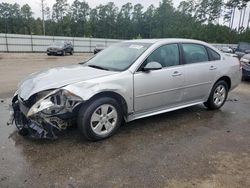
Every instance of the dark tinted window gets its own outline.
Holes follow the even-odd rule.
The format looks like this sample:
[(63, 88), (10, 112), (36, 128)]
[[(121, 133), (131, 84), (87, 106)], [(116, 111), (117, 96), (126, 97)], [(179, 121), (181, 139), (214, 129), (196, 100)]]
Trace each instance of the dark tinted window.
[(239, 43), (237, 50), (244, 52), (244, 51), (249, 50), (250, 50), (250, 44), (248, 43), (247, 43), (241, 42), (243, 43)]
[(168, 44), (170, 45), (165, 45), (161, 47), (160, 47), (151, 54), (147, 59), (147, 63), (150, 62), (156, 62), (160, 63), (163, 67), (167, 67), (177, 65), (179, 64), (179, 49), (177, 44)]
[(196, 44), (183, 44), (182, 47), (183, 45), (184, 56), (186, 64), (197, 63), (210, 61), (208, 59), (208, 55), (206, 50), (204, 46)]
[(219, 54), (215, 51), (209, 48), (207, 48), (211, 62), (212, 61), (220, 60), (221, 59), (220, 54)]

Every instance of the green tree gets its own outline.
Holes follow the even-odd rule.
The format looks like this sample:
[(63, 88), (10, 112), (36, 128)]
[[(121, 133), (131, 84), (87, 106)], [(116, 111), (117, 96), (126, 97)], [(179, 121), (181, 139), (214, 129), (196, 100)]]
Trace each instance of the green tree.
[(195, 15), (198, 19), (200, 22), (205, 23), (203, 22), (211, 23), (216, 21), (220, 17), (223, 4), (223, 1), (221, 0), (200, 0), (196, 5), (195, 9), (196, 9)]
[(155, 16), (156, 10), (154, 6), (155, 5), (150, 5), (147, 9), (143, 15), (143, 32), (142, 36), (145, 38), (152, 38), (153, 34), (153, 30), (156, 24)]
[(32, 25), (33, 20), (32, 16), (33, 12), (31, 11), (31, 7), (27, 4), (26, 4), (22, 6), (21, 9), (20, 13), (22, 18), (23, 26), (23, 31), (22, 33), (26, 34), (30, 34), (32, 33), (31, 29), (32, 27), (31, 23)]
[(52, 19), (53, 19), (55, 23), (54, 32), (55, 33), (59, 35), (64, 35), (63, 28), (64, 22), (63, 24), (64, 19), (64, 15), (65, 17), (68, 13), (69, 15), (68, 9), (68, 5), (67, 0), (56, 0), (56, 2), (53, 6), (53, 8)]
[(88, 4), (84, 1), (75, 0), (71, 6), (70, 11), (71, 9), (71, 25), (72, 31), (75, 37), (76, 36), (83, 36), (86, 34), (87, 20), (87, 16), (88, 16), (90, 12), (90, 8)]
[(134, 5), (133, 9), (132, 18), (133, 28), (134, 30), (133, 35), (136, 36), (141, 36), (143, 33), (143, 6), (141, 4), (138, 4)]
[(126, 39), (133, 38), (133, 34), (132, 21), (132, 15), (133, 7), (131, 3), (126, 3), (126, 4), (122, 6), (120, 11), (117, 17), (117, 22), (118, 34), (120, 37), (121, 38)]

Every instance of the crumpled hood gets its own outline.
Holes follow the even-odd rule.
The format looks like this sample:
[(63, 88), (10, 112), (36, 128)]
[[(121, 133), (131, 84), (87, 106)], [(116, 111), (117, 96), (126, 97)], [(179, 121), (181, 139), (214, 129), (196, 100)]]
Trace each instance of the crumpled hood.
[(46, 90), (52, 89), (56, 89), (64, 86), (82, 81), (86, 81), (92, 79), (110, 75), (115, 74), (118, 72), (107, 71), (93, 68), (82, 65), (72, 65), (74, 66), (61, 67), (55, 68), (40, 72), (32, 74), (28, 77), (19, 85), (18, 94), (21, 98), (25, 100), (29, 99), (29, 97), (36, 93)]

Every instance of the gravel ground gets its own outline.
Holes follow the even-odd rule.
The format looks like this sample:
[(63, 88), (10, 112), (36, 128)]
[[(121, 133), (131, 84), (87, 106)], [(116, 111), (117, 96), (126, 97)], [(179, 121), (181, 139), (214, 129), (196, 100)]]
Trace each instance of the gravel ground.
[(0, 187), (42, 187), (49, 187), (53, 188), (62, 187), (102, 187), (162, 187), (185, 188), (189, 187), (206, 188), (214, 187), (231, 188), (245, 188), (250, 186), (250, 118), (249, 114), (250, 102), (250, 83), (244, 82), (230, 94), (225, 106), (220, 111), (208, 111), (201, 105), (196, 106), (135, 121), (122, 126), (116, 135), (104, 141), (94, 143), (85, 141), (76, 129), (70, 130), (62, 135), (55, 141), (33, 140), (21, 137), (17, 133), (15, 127), (6, 125), (9, 116), (8, 107), (11, 97), (17, 86), (18, 81), (33, 72), (52, 67), (78, 63), (91, 56), (91, 54), (77, 54), (73, 56), (59, 57), (48, 57), (43, 54), (0, 54), (0, 174)]

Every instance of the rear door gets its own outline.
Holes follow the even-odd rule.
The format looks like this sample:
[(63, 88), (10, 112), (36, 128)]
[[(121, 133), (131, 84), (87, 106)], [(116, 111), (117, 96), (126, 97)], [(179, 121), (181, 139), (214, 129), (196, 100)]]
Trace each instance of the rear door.
[(160, 70), (156, 70), (148, 72), (145, 72), (139, 69), (134, 75), (134, 109), (136, 112), (140, 112), (157, 109), (162, 107), (165, 108), (177, 105), (181, 103), (182, 99), (183, 89), (182, 91), (183, 81), (183, 67), (180, 63), (180, 57), (179, 48), (177, 44), (167, 44), (156, 49), (145, 61), (142, 66), (142, 67), (151, 62), (158, 62), (164, 67)]
[(185, 72), (184, 85), (185, 89), (184, 90), (183, 102), (186, 103), (199, 102), (203, 100), (205, 100), (205, 98), (208, 94), (210, 91), (211, 86), (213, 82), (213, 79), (216, 74), (217, 67), (216, 66), (214, 62), (209, 60), (209, 55), (207, 50), (205, 46), (198, 44), (189, 43), (185, 44), (182, 44), (182, 49), (184, 61), (185, 63), (184, 68)]

